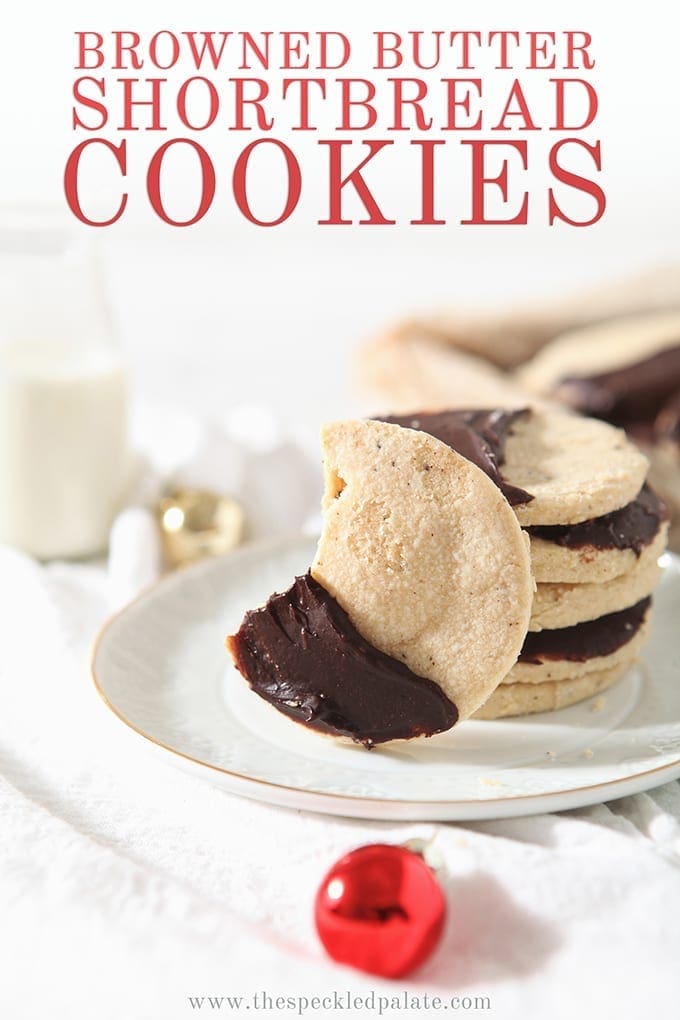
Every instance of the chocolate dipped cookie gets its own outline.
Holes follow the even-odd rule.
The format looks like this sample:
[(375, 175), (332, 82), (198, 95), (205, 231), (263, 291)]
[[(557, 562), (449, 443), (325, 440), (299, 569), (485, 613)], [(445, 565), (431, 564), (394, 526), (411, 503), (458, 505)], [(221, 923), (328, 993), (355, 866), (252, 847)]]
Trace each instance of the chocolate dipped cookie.
[(555, 339), (516, 373), (516, 383), (545, 399), (559, 400), (580, 413), (596, 417), (624, 428), (650, 459), (650, 480), (672, 511), (671, 543), (676, 546), (680, 543), (680, 312), (619, 318), (603, 324), (569, 332)]
[(322, 435), (325, 481), (323, 530), (310, 574), (296, 580), (288, 591), (247, 614), (238, 632), (226, 640), (235, 664), (255, 692), (285, 714), (312, 729), (371, 746), (391, 740), (425, 736), (445, 730), (469, 716), (484, 703), (514, 663), (525, 639), (533, 595), (528, 541), (504, 495), (482, 470), (431, 434), (378, 421), (346, 421), (327, 426)]

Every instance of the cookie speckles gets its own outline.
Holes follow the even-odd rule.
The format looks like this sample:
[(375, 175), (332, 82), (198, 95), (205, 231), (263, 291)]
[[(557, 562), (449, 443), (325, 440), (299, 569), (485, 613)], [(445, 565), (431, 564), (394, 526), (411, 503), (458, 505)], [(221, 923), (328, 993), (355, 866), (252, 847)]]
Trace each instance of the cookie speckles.
[(524, 526), (568, 525), (575, 524), (610, 513), (635, 499), (645, 479), (648, 466), (646, 459), (625, 437), (621, 431), (603, 422), (555, 411), (535, 410), (531, 417), (517, 422), (512, 435), (508, 437), (505, 448), (504, 476), (513, 484), (532, 491), (533, 501), (514, 507), (518, 518)]
[(435, 682), (458, 708), (460, 720), (467, 717), (481, 704), (514, 663), (526, 630), (533, 591), (527, 543), (508, 502), (480, 469), (429, 434), (377, 421), (353, 421), (327, 426), (322, 434), (327, 479), (333, 489), (337, 476), (347, 479), (346, 495), (340, 500), (324, 498), (324, 528), (311, 574), (344, 608), (363, 637), (381, 651), (407, 663), (413, 672)]
[[(536, 684), (526, 683), (516, 683), (499, 686), (482, 708), (475, 713), (475, 718), (484, 719), (494, 719), (561, 709), (605, 690), (618, 680), (626, 666), (619, 665), (611, 668), (602, 670), (578, 677), (573, 677)], [(606, 699), (599, 697), (593, 704), (604, 703)]]

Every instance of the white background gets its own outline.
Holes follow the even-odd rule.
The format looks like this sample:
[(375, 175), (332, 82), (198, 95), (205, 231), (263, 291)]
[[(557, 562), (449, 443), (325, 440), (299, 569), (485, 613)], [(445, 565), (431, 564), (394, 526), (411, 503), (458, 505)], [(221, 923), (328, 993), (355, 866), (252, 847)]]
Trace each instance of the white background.
[[(374, 30), (447, 29), (588, 30), (597, 66), (590, 76), (601, 98), (599, 117), (583, 137), (602, 140), (607, 213), (594, 228), (547, 227), (547, 132), (537, 132), (530, 139), (532, 204), (529, 227), (462, 227), (457, 221), (467, 215), (469, 182), (456, 139), (450, 140), (438, 182), (444, 214), (452, 220), (446, 227), (317, 227), (314, 221), (324, 215), (325, 184), (314, 137), (288, 136), (306, 170), (300, 207), (288, 224), (271, 230), (249, 226), (235, 210), (229, 189), (235, 153), (253, 138), (215, 128), (206, 143), (217, 160), (218, 188), (214, 211), (198, 226), (182, 230), (163, 225), (147, 210), (143, 184), (144, 153), (160, 142), (141, 133), (133, 141), (133, 194), (123, 221), (113, 228), (96, 232), (107, 256), (112, 293), (124, 343), (140, 393), (184, 408), (217, 411), (240, 399), (270, 403), (288, 420), (315, 424), (319, 417), (342, 413), (353, 406), (348, 372), (350, 350), (385, 323), (407, 312), (464, 301), (484, 306), (510, 298), (531, 301), (538, 293), (569, 291), (578, 285), (675, 258), (680, 254), (680, 146), (678, 139), (680, 93), (676, 86), (676, 15), (670, 4), (620, 5), (517, 3), (510, 9), (499, 1), (463, 7), (427, 0), (417, 5), (350, 3), (322, 10), (313, 2), (192, 3), (66, 3), (16, 7), (0, 40), (0, 64), (4, 84), (0, 97), (3, 132), (2, 203), (11, 208), (43, 206), (65, 213), (62, 186), (64, 159), (77, 140), (71, 130), (71, 98), (76, 30), (134, 29), (143, 34), (160, 29), (341, 30), (357, 41), (358, 59), (349, 73), (362, 74), (361, 48)], [(400, 156), (393, 171), (380, 174), (379, 190), (385, 205), (401, 222), (413, 216), (415, 179)], [(501, 101), (507, 74), (493, 76), (484, 83), (490, 109)], [(192, 181), (177, 182), (177, 211), (188, 198)], [(553, 73), (532, 71), (521, 75), (533, 96), (539, 94), (535, 76)], [(105, 202), (107, 183), (102, 178), (100, 199)]]

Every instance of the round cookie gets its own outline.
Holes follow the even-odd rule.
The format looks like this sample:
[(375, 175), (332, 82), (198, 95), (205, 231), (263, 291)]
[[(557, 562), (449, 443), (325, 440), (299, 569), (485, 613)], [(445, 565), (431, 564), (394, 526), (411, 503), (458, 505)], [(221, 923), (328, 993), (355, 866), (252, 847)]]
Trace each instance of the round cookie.
[(358, 357), (358, 369), (363, 389), (390, 409), (391, 414), (407, 413), (416, 408), (422, 411), (439, 411), (453, 407), (476, 408), (523, 408), (534, 402), (541, 403), (513, 382), (511, 378), (487, 362), (469, 353), (441, 346), (418, 329), (396, 331), (379, 337), (364, 347)]
[(522, 526), (575, 524), (608, 514), (634, 500), (644, 482), (648, 467), (648, 461), (620, 430), (600, 421), (563, 412), (533, 408), (528, 414), (515, 422), (506, 440), (501, 473), (508, 482), (532, 494), (533, 500), (513, 508)]
[[(478, 311), (461, 305), (424, 314), (396, 325), (390, 334), (395, 344), (413, 337), (423, 337), (448, 348), (467, 352), (504, 368), (510, 368), (524, 362), (554, 337), (567, 331), (617, 316), (646, 313), (665, 308), (679, 309), (680, 303), (680, 273), (676, 264), (622, 280), (539, 301), (534, 298), (529, 305), (513, 305), (496, 309), (486, 305)], [(421, 391), (411, 406), (426, 407), (427, 391)]]
[(620, 317), (608, 323), (566, 333), (556, 339), (518, 373), (515, 379), (535, 393), (545, 394), (585, 413), (609, 420), (625, 427), (651, 461), (650, 477), (672, 513), (671, 545), (678, 548), (680, 525), (680, 397), (680, 312)]
[(503, 495), (481, 470), (427, 433), (376, 421), (346, 421), (326, 426), (322, 433), (325, 479), (324, 528), (310, 573), (339, 602), (361, 635), (377, 649), (405, 663), (414, 673), (436, 683), (457, 708), (459, 719), (468, 718), (488, 697), (518, 657), (529, 620), (533, 590), (527, 539)]
[(614, 613), (633, 605), (652, 592), (662, 574), (657, 551), (653, 545), (643, 552), (632, 570), (609, 581), (598, 583), (573, 584), (569, 583), (539, 583), (536, 588), (529, 627), (530, 631), (565, 628), (609, 614)]
[(640, 558), (645, 555), (657, 560), (665, 550), (668, 538), (668, 522), (662, 522), (651, 544), (643, 548), (639, 558), (633, 549), (600, 548), (590, 545), (575, 548), (571, 548), (530, 535), (530, 548), (533, 574), (538, 583), (584, 583), (591, 584), (604, 583), (635, 570)]
[(680, 343), (680, 312), (664, 312), (639, 316), (628, 316), (564, 333), (557, 337), (516, 373), (517, 383), (536, 393), (550, 394), (565, 377), (594, 375), (640, 361)]
[(580, 677), (570, 678), (537, 684), (516, 683), (500, 686), (474, 715), (473, 719), (488, 720), (558, 710), (586, 699), (609, 688), (618, 680), (628, 667), (630, 663), (622, 663), (609, 668), (592, 672)]
[(594, 656), (583, 661), (564, 659), (546, 659), (538, 663), (518, 661), (501, 682), (507, 685), (516, 683), (529, 684), (537, 684), (569, 678), (578, 679), (590, 673), (612, 668), (620, 664), (629, 664), (635, 660), (648, 639), (650, 627), (649, 623), (650, 611), (648, 610), (642, 624), (625, 643), (609, 654)]

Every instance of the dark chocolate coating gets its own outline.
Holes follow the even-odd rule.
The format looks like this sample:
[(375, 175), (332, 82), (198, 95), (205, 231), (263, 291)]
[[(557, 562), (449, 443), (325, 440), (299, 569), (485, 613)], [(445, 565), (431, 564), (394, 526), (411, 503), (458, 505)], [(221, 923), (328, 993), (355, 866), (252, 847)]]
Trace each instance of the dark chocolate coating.
[(651, 603), (649, 595), (630, 608), (603, 616), (591, 621), (577, 624), (571, 627), (528, 633), (518, 660), (536, 665), (548, 660), (563, 660), (583, 662), (593, 658), (611, 655), (630, 641), (641, 626)]
[(531, 413), (528, 409), (514, 411), (492, 410), (453, 410), (434, 413), (420, 413), (408, 416), (394, 416), (377, 419), (385, 422), (426, 432), (443, 442), (455, 451), (481, 468), (503, 493), (508, 501), (513, 506), (529, 502), (534, 498), (530, 493), (507, 482), (501, 473), (506, 439), (512, 432), (512, 426), (520, 418)]
[(560, 380), (554, 390), (554, 395), (581, 413), (602, 419), (630, 431), (632, 435), (652, 441), (658, 438), (657, 420), (667, 405), (671, 408), (680, 394), (680, 343), (639, 361), (605, 372), (589, 376), (569, 375)]
[(557, 526), (532, 526), (526, 529), (533, 536), (574, 550), (588, 546), (603, 550), (608, 549), (631, 550), (638, 556), (655, 538), (663, 521), (668, 520), (668, 510), (652, 489), (645, 485), (635, 500), (617, 511), (573, 525)]
[(377, 650), (360, 635), (339, 603), (309, 574), (296, 578), (288, 592), (273, 595), (263, 608), (247, 612), (237, 633), (227, 641), (236, 666), (255, 692), (285, 714), (311, 728), (331, 734), (348, 736), (368, 748), (381, 742), (437, 733), (451, 728), (458, 720), (458, 711), (438, 685), (413, 673), (405, 664)]

